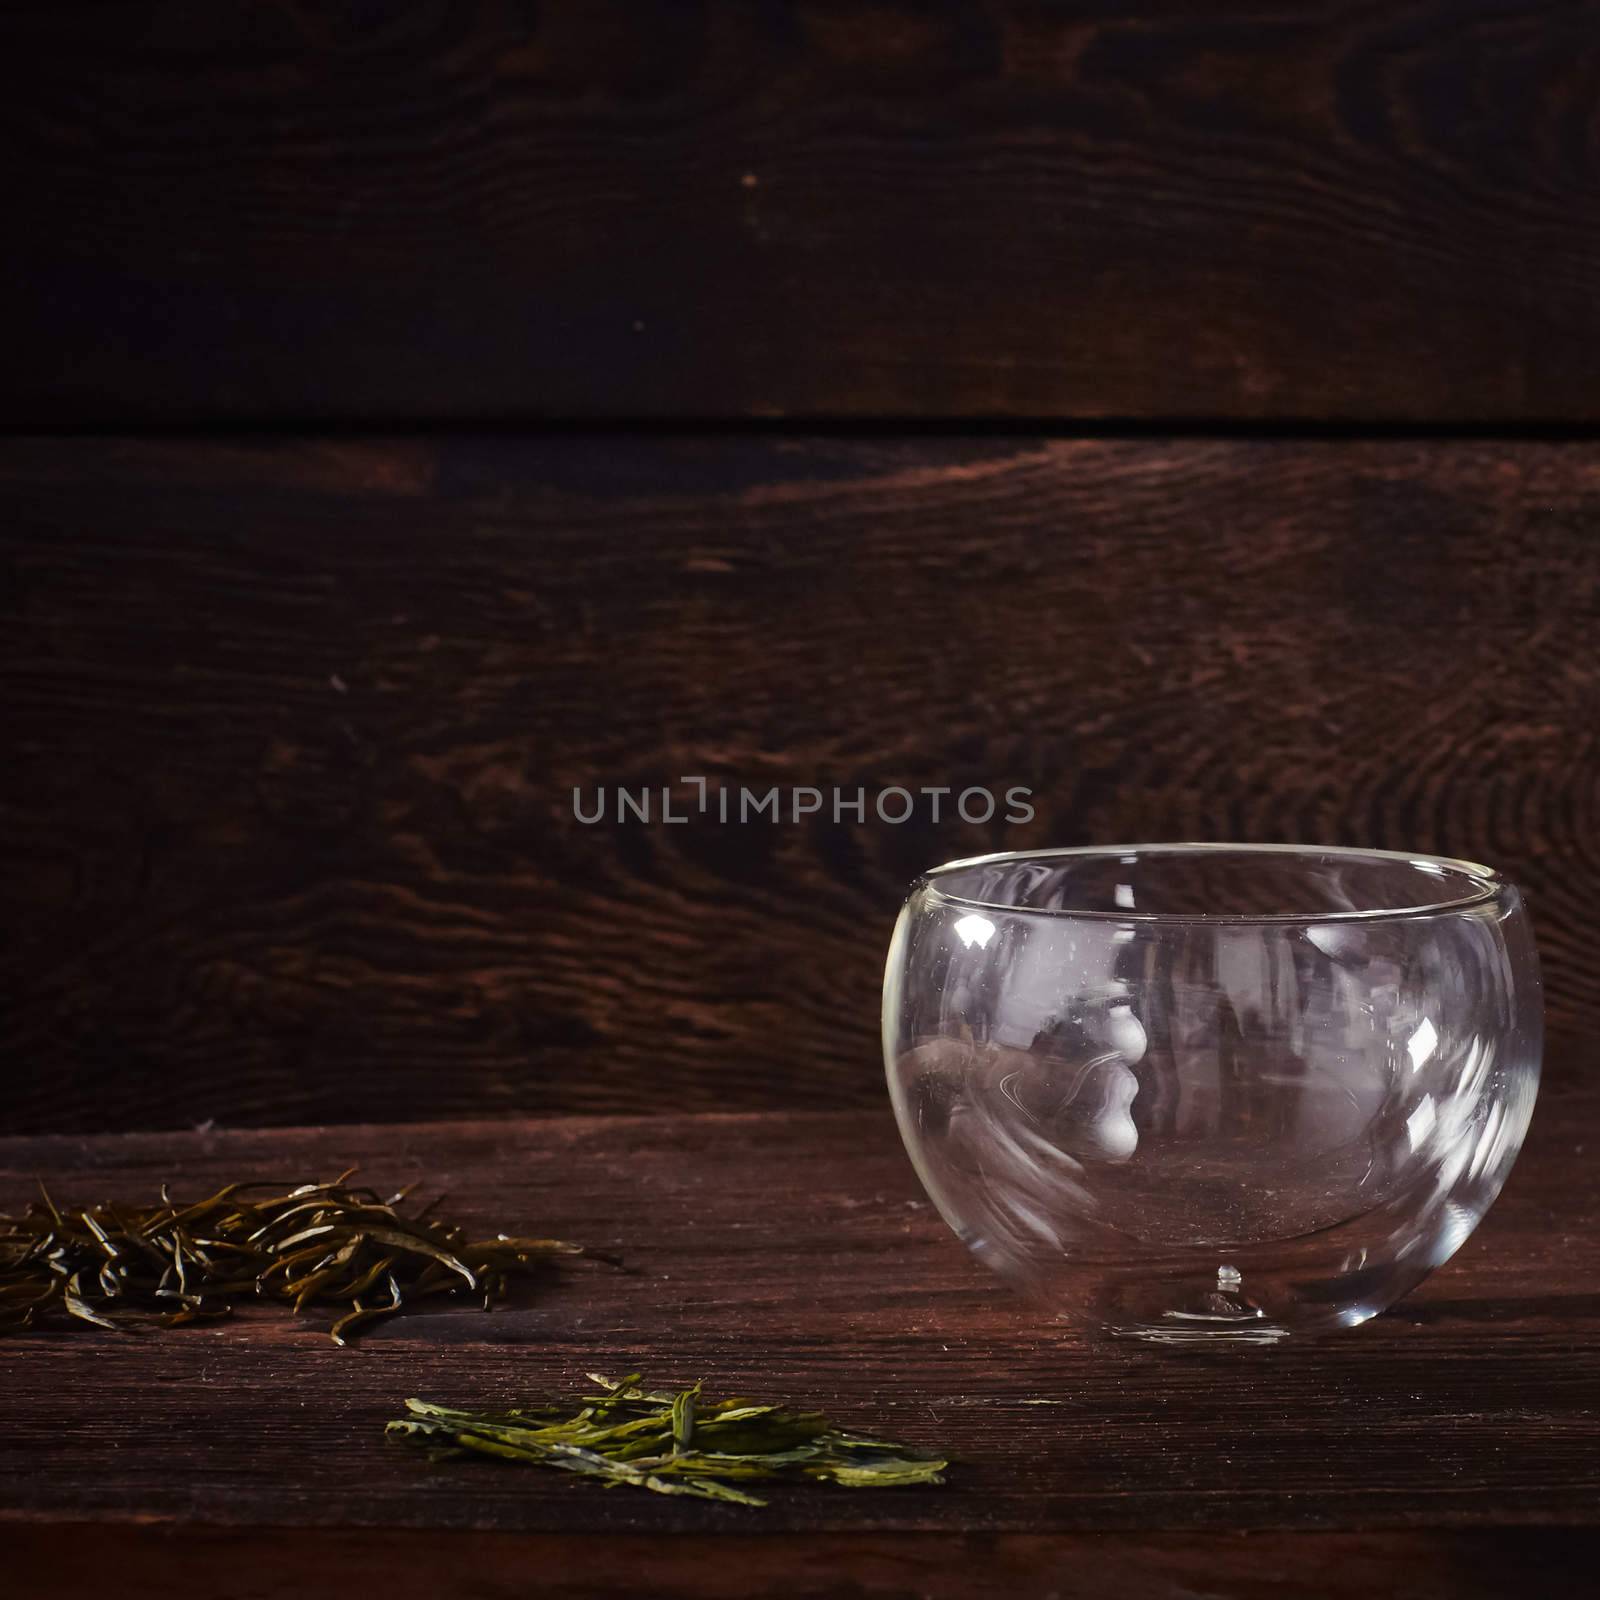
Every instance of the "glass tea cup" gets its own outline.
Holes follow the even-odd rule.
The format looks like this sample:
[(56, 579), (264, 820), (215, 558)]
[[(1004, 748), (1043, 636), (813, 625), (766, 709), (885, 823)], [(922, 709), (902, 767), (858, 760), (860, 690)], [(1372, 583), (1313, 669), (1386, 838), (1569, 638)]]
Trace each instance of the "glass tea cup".
[(1163, 1344), (1265, 1343), (1357, 1325), (1398, 1300), (1461, 1246), (1499, 1191), (1523, 1141), (1537, 1089), (1543, 1024), (1536, 952), (1519, 892), (1485, 866), (1446, 858), (1363, 850), (1217, 844), (1113, 847), (998, 855), (950, 863), (920, 877), (909, 891), (892, 940), (884, 985), (883, 1037), (890, 1092), (903, 1138), (925, 1188), (949, 1225), (988, 1266), (1067, 1320), (1094, 1332)]

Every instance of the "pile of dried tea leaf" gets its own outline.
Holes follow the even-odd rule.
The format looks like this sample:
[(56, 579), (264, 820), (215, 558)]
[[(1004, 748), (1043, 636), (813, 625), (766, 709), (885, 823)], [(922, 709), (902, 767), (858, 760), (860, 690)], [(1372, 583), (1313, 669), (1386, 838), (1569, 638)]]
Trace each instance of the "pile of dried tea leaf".
[(504, 1460), (549, 1467), (602, 1480), (606, 1487), (629, 1486), (659, 1492), (761, 1507), (765, 1502), (731, 1484), (759, 1480), (818, 1480), (865, 1488), (942, 1484), (946, 1460), (913, 1455), (893, 1443), (831, 1429), (823, 1415), (740, 1399), (702, 1400), (700, 1384), (682, 1391), (648, 1391), (637, 1373), (616, 1381), (591, 1372), (587, 1377), (603, 1392), (581, 1397), (578, 1410), (548, 1405), (490, 1414), (455, 1410), (414, 1399), (406, 1401), (409, 1417), (388, 1423), (388, 1434), (430, 1445), (443, 1454), (475, 1453)]
[(170, 1326), (227, 1316), (241, 1295), (288, 1303), (298, 1312), (309, 1304), (346, 1306), (329, 1331), (338, 1345), (362, 1323), (397, 1312), (424, 1297), (472, 1291), (487, 1305), (503, 1296), (509, 1277), (553, 1258), (599, 1254), (558, 1240), (506, 1236), (471, 1241), (461, 1228), (429, 1217), (431, 1204), (409, 1218), (398, 1211), (410, 1190), (383, 1200), (373, 1189), (347, 1186), (350, 1171), (331, 1182), (279, 1190), (265, 1183), (235, 1183), (196, 1203), (174, 1203), (163, 1184), (158, 1205), (103, 1205), (85, 1210), (59, 1209), (46, 1192), (20, 1216), (0, 1215), (0, 1333), (76, 1319), (108, 1328)]

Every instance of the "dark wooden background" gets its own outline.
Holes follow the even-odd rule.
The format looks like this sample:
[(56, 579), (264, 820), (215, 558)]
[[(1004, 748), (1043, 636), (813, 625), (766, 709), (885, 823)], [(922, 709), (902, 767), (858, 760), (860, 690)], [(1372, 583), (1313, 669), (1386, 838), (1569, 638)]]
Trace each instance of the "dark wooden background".
[[(1491, 860), (1528, 885), (1548, 970), (1553, 1070), (1577, 1073), (1600, 1006), (1600, 668), (1600, 402), (1600, 5), (1423, 0), (1397, 4), (669, 3), (7, 5), (0, 20), (0, 330), (0, 719), (2, 1132), (876, 1103), (879, 964), (902, 886), (922, 866), (971, 849), (1184, 837), (1324, 841), (1445, 850)], [(1026, 785), (1038, 810), (1029, 825), (579, 825), (572, 787), (675, 784), (691, 773), (728, 785)]]
[[(1600, 452), (1582, 443), (685, 437), (216, 441), (15, 440), (0, 447), (8, 740), (3, 843), (8, 918), (5, 1121), (13, 1131), (427, 1118), (497, 1111), (700, 1109), (866, 1105), (881, 1099), (876, 1000), (888, 930), (907, 880), (938, 859), (989, 848), (1188, 836), (1345, 842), (1459, 852), (1498, 863), (1528, 887), (1546, 964), (1555, 1066), (1600, 1013), (1600, 545)], [(1026, 826), (805, 821), (580, 824), (571, 791), (667, 784), (692, 812), (694, 774), (731, 785), (1030, 787), (1038, 815)]]

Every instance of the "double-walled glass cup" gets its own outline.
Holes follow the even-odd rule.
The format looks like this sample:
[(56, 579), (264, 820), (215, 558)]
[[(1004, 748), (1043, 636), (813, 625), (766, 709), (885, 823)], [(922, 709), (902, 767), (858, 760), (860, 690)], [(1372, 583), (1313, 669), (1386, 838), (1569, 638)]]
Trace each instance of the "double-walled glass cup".
[(903, 1137), (925, 1187), (947, 1222), (986, 1264), (1068, 1320), (1100, 1333), (1164, 1344), (1263, 1343), (1359, 1324), (1398, 1299), (1460, 1247), (1500, 1190), (1525, 1135), (1536, 1092), (1542, 1038), (1537, 956), (1519, 893), (1489, 869), (1466, 861), (1365, 850), (1229, 845), (1158, 845), (1006, 854), (946, 864), (914, 883), (896, 926), (886, 972), (882, 1029), (890, 1091)]

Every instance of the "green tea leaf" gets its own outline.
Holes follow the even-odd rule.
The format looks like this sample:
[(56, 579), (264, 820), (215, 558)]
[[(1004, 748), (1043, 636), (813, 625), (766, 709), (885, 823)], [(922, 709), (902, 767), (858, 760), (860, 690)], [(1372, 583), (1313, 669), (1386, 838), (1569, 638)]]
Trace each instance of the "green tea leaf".
[(674, 1453), (679, 1453), (687, 1449), (692, 1441), (695, 1429), (694, 1408), (699, 1385), (685, 1390), (676, 1395), (672, 1403), (671, 1418)]
[(547, 1404), (494, 1413), (465, 1411), (412, 1398), (405, 1403), (410, 1416), (388, 1423), (386, 1434), (424, 1445), (437, 1455), (441, 1445), (500, 1460), (553, 1468), (602, 1481), (605, 1487), (630, 1486), (660, 1493), (760, 1506), (763, 1500), (731, 1486), (738, 1481), (821, 1481), (855, 1489), (942, 1485), (946, 1459), (919, 1456), (885, 1440), (830, 1430), (822, 1414), (739, 1400), (705, 1401), (701, 1384), (672, 1392), (646, 1389), (637, 1373), (616, 1381), (593, 1373), (586, 1376), (605, 1393), (583, 1397), (575, 1412)]
[(889, 1487), (912, 1484), (939, 1484), (944, 1481), (940, 1474), (949, 1462), (942, 1460), (919, 1461), (896, 1459), (871, 1464), (834, 1462), (817, 1463), (806, 1468), (810, 1475), (850, 1487)]

